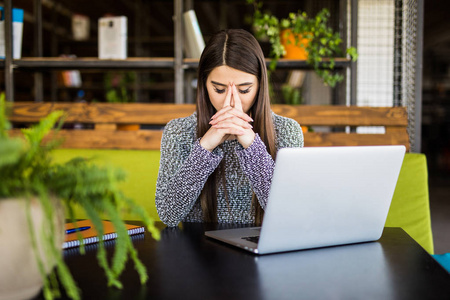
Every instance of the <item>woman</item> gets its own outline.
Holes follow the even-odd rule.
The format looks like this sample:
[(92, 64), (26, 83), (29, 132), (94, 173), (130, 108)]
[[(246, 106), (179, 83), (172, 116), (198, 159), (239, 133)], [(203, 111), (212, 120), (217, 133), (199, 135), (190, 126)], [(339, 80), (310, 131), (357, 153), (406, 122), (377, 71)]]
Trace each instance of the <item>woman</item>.
[(219, 32), (212, 37), (201, 55), (198, 70), (197, 108), (195, 113), (188, 117), (170, 121), (165, 128), (161, 143), (161, 158), (156, 191), (156, 207), (161, 220), (168, 226), (175, 226), (181, 221), (198, 222), (260, 223), (267, 202), (277, 150), (284, 147), (303, 147), (303, 136), (300, 126), (296, 121), (274, 114), (270, 108), (267, 72), (264, 56), (257, 40), (249, 33), (243, 30), (228, 30)]

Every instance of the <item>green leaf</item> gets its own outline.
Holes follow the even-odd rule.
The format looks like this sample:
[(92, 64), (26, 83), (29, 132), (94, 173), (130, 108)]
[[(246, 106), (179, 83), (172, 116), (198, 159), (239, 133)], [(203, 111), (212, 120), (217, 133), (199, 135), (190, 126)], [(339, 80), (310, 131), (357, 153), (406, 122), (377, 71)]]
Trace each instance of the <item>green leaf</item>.
[(356, 61), (358, 57), (358, 54), (356, 48), (352, 47), (348, 48), (346, 52), (350, 55), (352, 61)]
[(290, 23), (291, 24), (289, 20), (285, 19), (282, 19), (280, 23), (280, 24), (282, 28), (286, 28), (290, 27)]
[[(269, 71), (274, 71), (276, 67), (276, 62), (281, 56), (285, 55), (285, 50), (280, 41), (280, 29), (291, 29), (293, 33), (297, 33), (308, 39), (308, 43), (305, 48), (308, 53), (307, 63), (311, 65), (316, 73), (323, 79), (326, 85), (333, 86), (344, 77), (335, 74), (331, 74), (322, 70), (322, 66), (334, 71), (335, 65), (334, 61), (326, 65), (320, 65), (324, 58), (331, 58), (342, 55), (342, 50), (340, 46), (342, 40), (338, 32), (333, 32), (332, 28), (328, 25), (330, 14), (329, 10), (325, 8), (320, 11), (314, 16), (309, 18), (305, 11), (289, 12), (287, 18), (280, 21), (274, 15), (268, 12), (262, 17), (260, 10), (263, 5), (263, 1), (249, 0), (248, 3), (254, 5), (253, 26), (258, 29), (255, 34), (258, 36), (263, 35), (267, 35), (271, 44), (271, 50), (270, 54), (272, 61), (269, 67)], [(357, 57), (356, 50), (349, 49), (345, 49), (347, 54), (355, 61)], [(300, 39), (296, 37), (296, 44), (301, 46)]]
[[(116, 243), (117, 249), (111, 268), (108, 262), (103, 242), (99, 241), (99, 249), (97, 255), (98, 262), (105, 271), (109, 286), (122, 287), (119, 277), (129, 256), (134, 262), (142, 283), (148, 278), (145, 267), (139, 260), (128, 235), (119, 214), (125, 208), (139, 213), (145, 225), (155, 238), (159, 238), (159, 232), (144, 208), (125, 197), (118, 187), (118, 182), (123, 181), (126, 175), (123, 171), (107, 167), (96, 166), (91, 159), (76, 158), (64, 163), (54, 163), (51, 159), (51, 153), (58, 145), (60, 141), (52, 140), (44, 143), (44, 137), (52, 131), (57, 130), (61, 127), (63, 112), (59, 111), (53, 112), (34, 126), (23, 130), (24, 139), (10, 138), (6, 131), (9, 127), (6, 117), (6, 104), (2, 95), (0, 97), (0, 202), (4, 197), (15, 196), (35, 197), (42, 206), (45, 214), (44, 221), (46, 230), (39, 230), (39, 236), (35, 234), (30, 219), (30, 207), (26, 208), (33, 249), (37, 249), (35, 239), (40, 238), (46, 242), (45, 251), (45, 256), (41, 256), (38, 252), (34, 251), (43, 280), (43, 294), (46, 299), (60, 298), (59, 281), (71, 299), (80, 299), (79, 291), (69, 271), (62, 258), (60, 248), (55, 245), (56, 227), (52, 224), (56, 213), (51, 200), (54, 195), (63, 202), (69, 213), (69, 219), (74, 220), (73, 205), (80, 205), (85, 211), (99, 233), (103, 235), (102, 218), (110, 218), (115, 225), (120, 236)], [(44, 266), (43, 261), (55, 261), (59, 282), (54, 272), (47, 276)]]
[(17, 138), (13, 138), (15, 139), (0, 140), (0, 171), (5, 166), (13, 165), (17, 163), (23, 154), (25, 150), (25, 146), (22, 140)]
[(9, 122), (6, 117), (6, 108), (5, 95), (6, 94), (2, 93), (0, 95), (0, 140), (8, 137), (6, 130), (8, 130), (11, 128), (11, 124)]

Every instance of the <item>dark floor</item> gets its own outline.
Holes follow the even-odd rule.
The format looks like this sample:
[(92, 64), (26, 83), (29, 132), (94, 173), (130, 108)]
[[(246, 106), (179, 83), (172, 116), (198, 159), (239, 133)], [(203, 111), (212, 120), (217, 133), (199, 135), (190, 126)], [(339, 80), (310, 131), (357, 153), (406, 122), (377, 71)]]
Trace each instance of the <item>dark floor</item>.
[(441, 254), (450, 252), (450, 178), (446, 179), (430, 177), (429, 184), (430, 205), (431, 213), (431, 219), (434, 243), (434, 250), (435, 254)]

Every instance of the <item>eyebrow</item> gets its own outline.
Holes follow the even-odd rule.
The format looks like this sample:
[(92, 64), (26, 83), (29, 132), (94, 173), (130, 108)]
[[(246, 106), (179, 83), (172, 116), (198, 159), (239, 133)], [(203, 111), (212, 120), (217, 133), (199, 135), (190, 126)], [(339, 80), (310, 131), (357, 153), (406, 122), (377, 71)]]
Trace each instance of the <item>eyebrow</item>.
[[(245, 82), (243, 83), (235, 85), (239, 87), (243, 86), (246, 86), (253, 85), (253, 82)], [(227, 86), (229, 85), (221, 83), (215, 81), (211, 81), (212, 84), (226, 87)]]

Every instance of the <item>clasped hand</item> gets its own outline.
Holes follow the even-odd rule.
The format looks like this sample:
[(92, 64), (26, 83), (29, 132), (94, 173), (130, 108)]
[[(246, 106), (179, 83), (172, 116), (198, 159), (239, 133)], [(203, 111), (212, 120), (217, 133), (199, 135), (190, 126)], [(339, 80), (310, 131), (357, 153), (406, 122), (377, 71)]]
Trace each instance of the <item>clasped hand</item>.
[(237, 138), (238, 142), (245, 148), (248, 148), (252, 143), (255, 137), (255, 133), (252, 129), (253, 127), (248, 123), (253, 121), (243, 110), (241, 101), (236, 87), (233, 83), (228, 86), (226, 97), (222, 108), (213, 115), (210, 122), (211, 126), (209, 130), (205, 134), (200, 141), (201, 146), (209, 151), (211, 151), (226, 140)]

